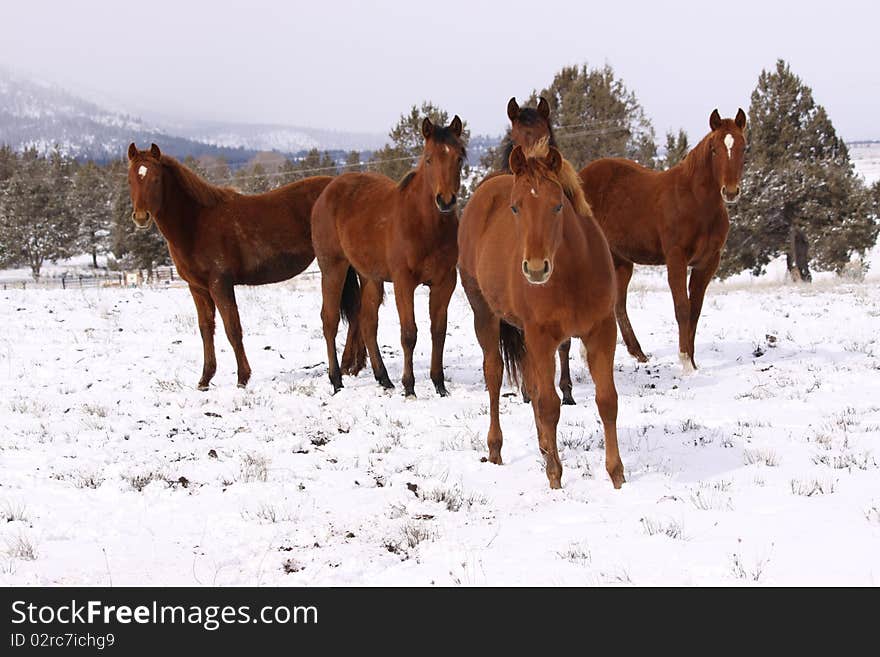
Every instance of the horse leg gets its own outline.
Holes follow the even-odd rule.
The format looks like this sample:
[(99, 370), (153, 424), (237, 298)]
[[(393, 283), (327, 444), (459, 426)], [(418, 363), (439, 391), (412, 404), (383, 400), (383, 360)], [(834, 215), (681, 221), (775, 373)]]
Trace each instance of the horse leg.
[(343, 288), (349, 265), (344, 259), (319, 259), (319, 265), (321, 270), (322, 302), (321, 317), (328, 358), (328, 374), (335, 395), (343, 386), (341, 373), (337, 357), (335, 342), (341, 315), (340, 304)]
[(560, 389), (563, 394), (562, 405), (576, 405), (572, 393), (572, 382), (571, 378), (569, 357), (571, 345), (571, 339), (568, 339), (558, 347), (558, 351), (560, 366), (560, 374), (559, 385)]
[(628, 314), (626, 305), (628, 288), (633, 272), (633, 263), (615, 257), (614, 261), (617, 281), (617, 298), (615, 308), (615, 312), (622, 337), (629, 353), (639, 362), (647, 362), (648, 359), (644, 353), (634, 333)]
[(613, 376), (613, 367), (617, 336), (614, 317), (610, 316), (596, 325), (584, 339), (586, 347), (588, 366), (596, 389), (596, 404), (604, 429), (606, 460), (606, 469), (615, 488), (619, 489), (625, 481), (623, 465), (619, 453), (616, 424), (618, 405), (618, 397)]
[(237, 364), (238, 386), (242, 388), (246, 386), (251, 376), (251, 369), (248, 362), (243, 345), (243, 334), (232, 281), (229, 276), (221, 276), (210, 283), (210, 293), (223, 321), (228, 340), (232, 346), (236, 357)]
[(561, 488), (562, 467), (558, 452), (556, 435), (561, 406), (560, 399), (556, 392), (554, 380), (556, 349), (557, 344), (552, 337), (538, 332), (535, 336), (526, 329), (525, 334), (526, 349), (525, 368), (527, 370), (526, 381), (532, 396), (532, 404), (538, 436), (540, 450), (545, 460), (545, 469), (551, 490)]
[(408, 271), (402, 273), (394, 278), (395, 301), (397, 306), (401, 328), (401, 342), (404, 355), (404, 369), (402, 381), (406, 398), (415, 398), (413, 366), (413, 354), (417, 339), (417, 328), (414, 316), (414, 294), (416, 283)]
[(208, 390), (210, 382), (216, 371), (216, 359), (214, 345), (215, 317), (215, 305), (208, 290), (189, 286), (196, 307), (200, 332), (203, 343), (203, 371), (197, 388), (203, 391)]
[(490, 462), (498, 465), (502, 464), (501, 450), (503, 442), (503, 437), (500, 425), (500, 393), (503, 375), (503, 363), (500, 348), (500, 320), (495, 317), (474, 281), (462, 274), (462, 283), (473, 311), (475, 333), (483, 352), (483, 370), (490, 401), (490, 423), (487, 441)]
[(689, 284), (690, 315), (689, 320), (690, 330), (688, 344), (688, 354), (691, 360), (691, 364), (696, 368), (695, 359), (695, 337), (697, 325), (700, 316), (706, 290), (719, 265), (720, 259), (720, 251), (711, 257), (703, 266), (692, 268)]
[(693, 361), (689, 354), (690, 320), (690, 305), (687, 289), (687, 262), (680, 249), (675, 249), (666, 255), (667, 265), (667, 278), (673, 299), (676, 319), (679, 331), (679, 355), (685, 375), (694, 371)]
[(431, 322), (432, 352), (430, 377), (439, 396), (444, 397), (449, 394), (445, 386), (443, 362), (443, 354), (446, 336), (448, 306), (457, 282), (457, 269), (452, 269), (440, 282), (431, 285), (429, 297), (429, 310)]
[(365, 344), (369, 354), (371, 364), (375, 379), (386, 389), (393, 389), (394, 385), (390, 380), (377, 343), (378, 319), (378, 311), (384, 296), (383, 281), (364, 278), (362, 282), (362, 296), (360, 316), (359, 320), (361, 333), (358, 340)]

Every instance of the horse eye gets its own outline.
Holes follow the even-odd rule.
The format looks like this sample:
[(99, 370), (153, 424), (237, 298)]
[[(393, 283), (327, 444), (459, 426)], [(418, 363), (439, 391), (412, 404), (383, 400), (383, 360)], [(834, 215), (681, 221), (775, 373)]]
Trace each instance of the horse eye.
[(519, 209), (514, 205), (512, 205), (510, 209), (514, 215), (518, 215), (519, 211)]
[(432, 162), (432, 158), (431, 157), (427, 157), (426, 159), (426, 163), (429, 164), (433, 163)]
[(560, 204), (556, 206), (553, 208), (553, 212), (557, 214), (561, 212), (563, 208), (563, 204), (561, 202)]

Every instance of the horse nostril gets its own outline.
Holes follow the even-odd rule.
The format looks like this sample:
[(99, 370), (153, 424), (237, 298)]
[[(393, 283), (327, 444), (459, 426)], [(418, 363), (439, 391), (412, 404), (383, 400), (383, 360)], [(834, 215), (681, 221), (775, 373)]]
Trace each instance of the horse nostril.
[(550, 270), (550, 264), (549, 260), (545, 259), (544, 262), (543, 274), (548, 274)]
[(527, 275), (529, 274), (529, 269), (527, 260), (523, 260), (522, 267), (523, 272)]
[(449, 204), (449, 206), (451, 206), (455, 205), (457, 199), (455, 194), (454, 193), (451, 197)]

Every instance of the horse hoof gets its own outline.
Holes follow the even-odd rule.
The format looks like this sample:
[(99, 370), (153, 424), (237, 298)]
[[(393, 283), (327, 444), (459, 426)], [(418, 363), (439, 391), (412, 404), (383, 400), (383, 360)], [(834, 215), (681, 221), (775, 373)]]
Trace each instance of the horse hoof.
[(681, 364), (682, 366), (683, 374), (686, 375), (694, 374), (697, 370), (692, 358), (688, 354), (684, 353), (679, 354)]
[(531, 399), (526, 393), (522, 393), (522, 400), (524, 404), (528, 404), (531, 403)]
[(209, 389), (209, 384), (207, 383), (202, 383), (200, 382), (196, 388), (200, 391), (208, 391)]
[(391, 390), (394, 389), (394, 385), (386, 375), (384, 378), (377, 378), (377, 380), (382, 387), (387, 390)]
[(417, 399), (416, 393), (413, 391), (407, 391), (405, 394), (405, 399), (408, 401), (413, 401)]
[(619, 490), (626, 481), (624, 473), (623, 466), (619, 465), (618, 467), (609, 473), (614, 488)]
[(496, 465), (502, 465), (502, 458), (500, 452), (496, 453), (492, 453), (490, 450), (490, 454), (488, 460), (492, 463)]
[(239, 382), (236, 386), (240, 389), (245, 389), (247, 385), (247, 382)]
[(577, 405), (571, 393), (566, 391), (563, 395), (562, 405)]
[(437, 393), (440, 397), (446, 397), (450, 395), (448, 391), (443, 383), (438, 383), (440, 384), (435, 384), (435, 388)]
[(561, 478), (551, 478), (553, 479), (549, 479), (549, 486), (551, 490), (557, 490), (562, 488), (561, 483)]

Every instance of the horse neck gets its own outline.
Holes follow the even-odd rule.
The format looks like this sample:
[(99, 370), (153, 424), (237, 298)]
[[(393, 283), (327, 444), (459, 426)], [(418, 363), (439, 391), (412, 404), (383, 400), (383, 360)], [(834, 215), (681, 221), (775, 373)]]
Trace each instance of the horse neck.
[(689, 153), (685, 159), (670, 171), (676, 171), (681, 178), (685, 180), (695, 199), (698, 203), (708, 205), (718, 205), (720, 201), (719, 190), (720, 186), (716, 182), (711, 160), (711, 150), (708, 145), (708, 135)]
[(187, 249), (191, 241), (194, 223), (202, 207), (185, 192), (173, 171), (169, 167), (163, 166), (163, 196), (161, 209), (154, 219), (160, 231), (168, 242), (177, 249)]
[(423, 165), (421, 162), (414, 174), (411, 183), (400, 192), (407, 211), (398, 216), (404, 221), (411, 222), (415, 219), (425, 227), (435, 226), (441, 221), (443, 217), (433, 200), (433, 193), (423, 169)]

